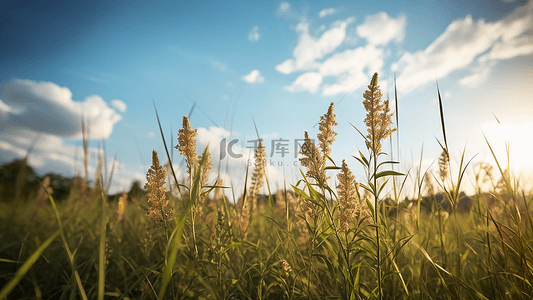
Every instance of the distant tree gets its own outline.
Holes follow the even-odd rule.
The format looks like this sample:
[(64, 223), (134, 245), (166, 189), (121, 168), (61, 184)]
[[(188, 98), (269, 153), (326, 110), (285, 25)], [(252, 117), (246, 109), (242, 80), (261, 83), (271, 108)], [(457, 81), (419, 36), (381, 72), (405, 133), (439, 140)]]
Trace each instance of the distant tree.
[(31, 166), (27, 165), (25, 159), (19, 159), (0, 165), (0, 202), (10, 202), (20, 198), (17, 200), (26, 200), (31, 193), (36, 191), (39, 186), (39, 178)]
[(146, 195), (146, 191), (141, 188), (141, 184), (139, 180), (138, 182), (137, 180), (133, 182), (129, 192), (128, 193), (128, 197), (131, 199), (137, 199), (137, 200)]

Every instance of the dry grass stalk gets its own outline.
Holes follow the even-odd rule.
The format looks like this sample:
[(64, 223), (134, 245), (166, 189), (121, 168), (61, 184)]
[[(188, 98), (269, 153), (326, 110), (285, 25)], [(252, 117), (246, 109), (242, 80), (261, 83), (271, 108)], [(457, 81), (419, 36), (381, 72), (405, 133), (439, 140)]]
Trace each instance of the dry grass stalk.
[(103, 164), (103, 160), (102, 155), (99, 155), (99, 158), (97, 168), (95, 175), (95, 184), (94, 188), (97, 190), (102, 187), (102, 177), (103, 171), (102, 173)]
[(193, 129), (191, 128), (189, 120), (187, 116), (183, 116), (183, 122), (182, 129), (179, 130), (178, 135), (178, 145), (174, 148), (178, 149), (180, 154), (184, 156), (187, 164), (188, 169), (188, 173), (191, 174), (191, 170), (197, 166), (198, 162), (198, 156), (196, 150), (196, 141), (197, 129)]
[(320, 146), (323, 151), (322, 152), (328, 155), (331, 151), (330, 147), (335, 140), (335, 136), (338, 134), (333, 130), (334, 125), (335, 126), (339, 124), (336, 121), (336, 116), (334, 113), (334, 104), (335, 103), (331, 102), (328, 108), (327, 113), (321, 116), (319, 124), (319, 133), (317, 136), (320, 142)]
[(280, 215), (285, 215), (286, 211), (286, 200), (284, 196), (283, 197), (283, 193), (279, 188), (276, 192), (275, 199), (275, 208), (276, 212)]
[(335, 137), (337, 134), (333, 129), (334, 126), (339, 125), (336, 121), (336, 116), (333, 111), (334, 111), (334, 104), (332, 101), (329, 107), (328, 111), (325, 115), (321, 116), (319, 124), (319, 134), (317, 135), (319, 142), (319, 144), (323, 157), (329, 156), (331, 152), (331, 144), (335, 141)]
[(326, 181), (326, 177), (322, 169), (324, 163), (324, 159), (319, 150), (316, 146), (311, 140), (307, 131), (304, 131), (304, 143), (301, 148), (301, 153), (304, 157), (300, 158), (301, 163), (307, 170), (306, 175), (314, 179), (320, 183)]
[(382, 140), (390, 136), (397, 129), (388, 127), (392, 124), (392, 114), (389, 108), (389, 100), (382, 101), (382, 94), (379, 86), (378, 85), (378, 73), (375, 73), (372, 78), (370, 85), (368, 85), (368, 89), (364, 92), (363, 96), (365, 99), (363, 103), (367, 113), (366, 117), (364, 121), (367, 127), (368, 135), (367, 137), (369, 141), (370, 145), (368, 145), (376, 155), (380, 153), (382, 148), (381, 143)]
[(83, 161), (85, 177), (81, 180), (80, 184), (80, 188), (81, 200), (85, 203), (87, 200), (87, 182), (89, 181), (88, 166), (89, 160), (88, 147), (89, 149), (90, 126), (86, 126), (86, 122), (84, 118), (82, 118), (81, 121), (82, 132), (83, 150)]
[(251, 187), (248, 195), (252, 203), (252, 210), (257, 209), (257, 196), (264, 184), (264, 181), (266, 165), (265, 160), (267, 155), (265, 149), (261, 140), (260, 139), (258, 147), (255, 151), (254, 158), (255, 162), (254, 163), (254, 168), (252, 176)]
[(126, 192), (124, 190), (120, 198), (119, 199), (117, 206), (117, 222), (118, 222), (122, 221), (126, 207), (127, 207), (128, 194)]
[(166, 193), (165, 182), (167, 173), (160, 164), (156, 150), (153, 150), (152, 157), (152, 165), (147, 174), (147, 182), (143, 188), (151, 190), (147, 199), (151, 204), (151, 206), (147, 213), (147, 217), (154, 222), (164, 227), (171, 221), (172, 215), (172, 209), (167, 207), (169, 203), (166, 197)]
[(449, 171), (449, 166), (450, 158), (448, 152), (444, 149), (438, 159), (439, 173), (440, 179), (441, 179), (443, 183), (447, 177), (448, 179)]
[[(207, 146), (204, 151), (205, 154), (207, 151), (207, 159), (205, 163), (201, 166), (201, 170), (202, 186), (207, 186), (210, 175), (210, 173), (213, 167), (212, 158), (210, 152), (209, 153)], [(198, 156), (199, 160), (203, 157), (202, 156)]]
[[(201, 161), (202, 157), (204, 155), (206, 155), (206, 161), (201, 165), (200, 169), (201, 175), (200, 173), (201, 179), (202, 187), (208, 186), (208, 182), (210, 174), (210, 172), (213, 166), (212, 159), (207, 147), (206, 147), (204, 151), (204, 154), (201, 156), (198, 157), (198, 160)], [(198, 198), (197, 209), (198, 213), (202, 216), (203, 214), (203, 210), (207, 196), (208, 195), (202, 195)]]
[(423, 193), (427, 196), (434, 196), (435, 194), (435, 189), (433, 183), (432, 177), (430, 173), (426, 172), (423, 179), (425, 184), (425, 193)]
[(238, 208), (240, 208), (237, 214), (237, 220), (236, 224), (240, 229), (243, 234), (244, 238), (246, 238), (251, 215), (253, 211), (257, 208), (257, 196), (264, 183), (265, 171), (266, 166), (265, 162), (266, 156), (266, 151), (260, 139), (258, 147), (255, 151), (254, 158), (254, 168), (252, 176), (251, 186), (245, 198), (241, 198), (238, 204)]
[(49, 197), (47, 196), (53, 194), (53, 189), (50, 185), (51, 181), (49, 176), (46, 176), (43, 181), (39, 188), (38, 192), (34, 202), (36, 206), (39, 206)]
[(355, 176), (351, 172), (346, 163), (343, 159), (341, 170), (337, 177), (339, 183), (337, 187), (339, 198), (339, 227), (341, 231), (347, 231), (349, 228), (349, 223), (359, 214), (360, 208), (359, 200), (357, 194), (357, 190), (358, 184), (355, 180)]
[(296, 217), (297, 219), (296, 224), (298, 228), (300, 234), (298, 238), (297, 243), (302, 243), (308, 240), (310, 235), (309, 234), (309, 230), (307, 226), (306, 220), (310, 221), (313, 217), (313, 210), (314, 212), (313, 204), (299, 196), (296, 200), (292, 195), (293, 194), (288, 193), (287, 196), (288, 201), (293, 202), (296, 208), (297, 206), (297, 213)]
[(48, 196), (53, 194), (53, 189), (50, 185), (50, 180), (49, 176), (46, 176), (42, 182), (40, 186), (34, 201), (34, 204), (35, 208), (34, 213), (32, 217), (32, 222), (34, 222), (42, 205), (46, 202), (45, 201), (48, 197)]
[[(215, 201), (213, 202), (217, 203), (222, 200), (224, 196), (223, 189), (224, 188), (215, 188), (213, 194), (213, 198)], [(218, 186), (223, 186), (224, 183), (222, 179), (220, 178), (219, 177), (216, 181), (215, 185)]]

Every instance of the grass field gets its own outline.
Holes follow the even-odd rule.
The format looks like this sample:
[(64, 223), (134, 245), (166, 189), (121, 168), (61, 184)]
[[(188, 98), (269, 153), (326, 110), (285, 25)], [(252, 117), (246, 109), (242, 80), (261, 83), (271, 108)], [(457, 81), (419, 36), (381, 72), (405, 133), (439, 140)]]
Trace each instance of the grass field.
[[(102, 179), (89, 186), (82, 179), (63, 202), (56, 201), (46, 180), (41, 181), (41, 190), (27, 199), (0, 202), (0, 299), (316, 299), (533, 299), (533, 193), (522, 189), (501, 158), (494, 157), (495, 169), (488, 164), (470, 165), (468, 157), (453, 158), (460, 162), (458, 169), (451, 173), (443, 110), (440, 104), (442, 132), (439, 172), (434, 174), (416, 170), (400, 173), (388, 154), (382, 152), (382, 146), (396, 131), (388, 100), (382, 100), (376, 73), (364, 94), (363, 104), (367, 112), (364, 130), (356, 129), (366, 143), (366, 152), (334, 162), (329, 156), (337, 134), (333, 102), (320, 121), (317, 143), (313, 145), (307, 131), (300, 155), (302, 179), (281, 190), (265, 195), (259, 193), (269, 182), (265, 175), (264, 148), (255, 149), (255, 165), (249, 168), (252, 180), (243, 179), (245, 191), (235, 191), (237, 199), (228, 199), (224, 182), (208, 180), (212, 166), (210, 153), (207, 149), (198, 155), (195, 139), (196, 133), (185, 116), (178, 134), (178, 149), (187, 163), (188, 179), (178, 182), (174, 172), (159, 162), (168, 160), (168, 153), (152, 152), (152, 165), (147, 172), (147, 194), (124, 194), (119, 197), (109, 197)], [(477, 191), (467, 197), (462, 191), (467, 168), (474, 170)], [(366, 180), (358, 183), (345, 161), (356, 161), (366, 170)], [(412, 200), (400, 200), (407, 178), (415, 178), (416, 194)], [(165, 189), (169, 181), (177, 191), (173, 195)]]

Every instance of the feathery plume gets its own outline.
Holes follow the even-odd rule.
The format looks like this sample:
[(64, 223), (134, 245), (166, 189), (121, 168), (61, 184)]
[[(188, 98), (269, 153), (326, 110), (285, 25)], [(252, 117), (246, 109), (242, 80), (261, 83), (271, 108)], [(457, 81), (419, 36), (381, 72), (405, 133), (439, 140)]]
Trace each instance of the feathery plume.
[(117, 222), (120, 222), (123, 218), (124, 214), (127, 204), (128, 195), (125, 191), (124, 190), (120, 198), (119, 199), (117, 207)]
[(50, 185), (51, 181), (49, 176), (46, 176), (43, 181), (38, 190), (37, 195), (34, 202), (36, 206), (39, 206), (49, 197), (47, 196), (53, 194), (53, 189)]
[(426, 172), (424, 176), (425, 188), (425, 195), (427, 196), (431, 196), (435, 195), (435, 191), (432, 179), (432, 175), (431, 177), (430, 173)]
[(449, 169), (449, 155), (446, 149), (443, 149), (443, 150), (440, 156), (439, 157), (438, 163), (439, 169), (439, 174), (442, 181), (444, 182), (447, 177), (448, 177)]
[(300, 234), (297, 240), (297, 243), (301, 244), (309, 239), (309, 230), (307, 226), (306, 220), (310, 220), (313, 216), (314, 206), (311, 202), (301, 197), (296, 198), (295, 200), (291, 193), (287, 193), (287, 201), (296, 203), (294, 205), (298, 208), (298, 212), (297, 219), (296, 223)]
[(196, 141), (197, 129), (193, 129), (191, 128), (189, 120), (187, 116), (183, 116), (183, 122), (182, 129), (179, 130), (178, 135), (178, 145), (174, 148), (178, 149), (180, 154), (184, 155), (187, 165), (188, 169), (188, 173), (191, 174), (191, 170), (197, 166), (198, 160), (198, 156), (196, 150)]
[(356, 181), (354, 176), (346, 164), (345, 160), (343, 160), (341, 170), (337, 176), (339, 183), (337, 186), (339, 197), (339, 226), (341, 231), (347, 231), (349, 228), (349, 222), (352, 221), (359, 212), (359, 205), (357, 197), (357, 189), (358, 185)]
[(262, 142), (260, 139), (258, 147), (255, 151), (254, 158), (255, 162), (254, 163), (254, 168), (252, 176), (251, 187), (249, 191), (249, 196), (252, 201), (252, 209), (255, 209), (257, 206), (257, 196), (264, 183), (266, 165), (265, 161), (267, 154)]
[(335, 139), (335, 137), (337, 134), (333, 129), (334, 126), (339, 125), (336, 121), (336, 116), (333, 111), (334, 111), (334, 104), (335, 103), (331, 102), (327, 113), (320, 117), (319, 128), (319, 134), (317, 135), (319, 142), (319, 144), (324, 160), (326, 156), (330, 155), (331, 151), (331, 145)]
[(210, 174), (210, 172), (213, 166), (212, 159), (211, 155), (207, 147), (206, 147), (203, 154), (200, 156), (198, 156), (198, 160), (201, 161), (203, 155), (205, 154), (206, 156), (206, 160), (202, 166), (201, 165), (201, 170), (202, 186), (207, 186)]
[(167, 173), (160, 164), (156, 150), (153, 150), (152, 157), (152, 165), (147, 174), (147, 182), (144, 187), (146, 189), (151, 189), (147, 199), (151, 204), (151, 206), (147, 213), (147, 217), (156, 223), (164, 227), (170, 222), (172, 215), (172, 209), (167, 208), (169, 202), (166, 198), (166, 188), (164, 187)]
[(38, 213), (41, 207), (45, 202), (49, 195), (53, 194), (53, 189), (50, 185), (50, 177), (46, 176), (42, 182), (40, 186), (36, 196), (34, 200), (34, 212), (31, 218), (32, 224), (36, 220)]
[(369, 146), (376, 155), (381, 152), (381, 141), (391, 135), (396, 129), (388, 127), (392, 124), (392, 113), (390, 113), (389, 104), (389, 100), (382, 101), (382, 94), (379, 86), (378, 85), (378, 73), (374, 73), (370, 84), (362, 96), (366, 99), (363, 102), (367, 114), (364, 121), (367, 128), (368, 133)]
[[(200, 161), (201, 163), (200, 169), (201, 183), (202, 187), (207, 186), (210, 174), (210, 172), (213, 166), (212, 159), (209, 151), (207, 147), (206, 147), (202, 155), (198, 157), (198, 161)], [(206, 198), (207, 200), (207, 195), (202, 195), (198, 197), (197, 210), (200, 215), (203, 215), (203, 210), (205, 202)], [(204, 162), (201, 162), (203, 156), (204, 155), (206, 155), (206, 159)]]
[(241, 230), (245, 239), (247, 235), (247, 231), (251, 215), (253, 211), (257, 206), (257, 196), (264, 183), (263, 181), (265, 172), (266, 163), (265, 165), (266, 151), (260, 139), (258, 147), (255, 151), (254, 158), (255, 161), (253, 170), (251, 186), (246, 197), (247, 198), (241, 198), (238, 203), (239, 210), (237, 216), (237, 225)]
[(320, 155), (320, 151), (316, 146), (311, 140), (307, 131), (304, 131), (304, 143), (301, 148), (301, 153), (304, 157), (300, 158), (301, 165), (307, 168), (306, 175), (314, 179), (318, 182), (325, 182), (327, 178), (322, 170), (324, 163), (324, 158)]

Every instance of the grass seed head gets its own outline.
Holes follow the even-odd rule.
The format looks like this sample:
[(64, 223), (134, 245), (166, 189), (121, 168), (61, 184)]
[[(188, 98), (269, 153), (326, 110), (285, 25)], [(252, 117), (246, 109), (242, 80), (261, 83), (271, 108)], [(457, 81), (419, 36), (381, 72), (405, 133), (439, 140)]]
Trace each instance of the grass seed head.
[(127, 204), (128, 195), (125, 191), (124, 190), (120, 198), (119, 199), (117, 207), (117, 222), (120, 222), (123, 218), (124, 214)]
[(337, 177), (339, 183), (337, 186), (339, 197), (339, 226), (341, 231), (347, 231), (349, 228), (349, 224), (356, 216), (359, 212), (360, 208), (359, 200), (357, 196), (357, 190), (358, 184), (355, 180), (355, 176), (351, 172), (346, 163), (343, 159), (341, 170)]
[(151, 206), (147, 213), (147, 217), (154, 222), (165, 227), (171, 220), (172, 216), (172, 210), (167, 207), (169, 203), (166, 197), (166, 193), (165, 182), (167, 173), (160, 164), (156, 150), (153, 150), (152, 157), (152, 165), (147, 174), (147, 182), (143, 188), (151, 190), (147, 199)]
[(444, 149), (439, 157), (438, 163), (439, 169), (439, 174), (442, 181), (443, 183), (445, 180), (448, 176), (449, 172), (449, 166), (450, 158), (448, 153), (446, 149)]
[(331, 102), (327, 113), (321, 116), (319, 124), (319, 134), (317, 135), (319, 142), (319, 144), (324, 160), (326, 156), (330, 155), (331, 151), (331, 146), (337, 134), (333, 129), (334, 126), (339, 125), (336, 121), (336, 116), (333, 111), (334, 111), (334, 104), (335, 103)]
[(324, 163), (324, 158), (320, 155), (320, 151), (316, 146), (311, 140), (307, 131), (305, 131), (304, 136), (304, 143), (301, 148), (301, 153), (304, 157), (300, 158), (301, 163), (307, 170), (306, 175), (314, 179), (318, 182), (325, 182), (327, 178), (322, 170)]
[(364, 99), (363, 103), (367, 114), (364, 121), (367, 128), (368, 133), (369, 146), (376, 155), (381, 152), (381, 141), (391, 135), (396, 129), (388, 127), (392, 124), (392, 113), (390, 113), (389, 104), (389, 100), (382, 101), (382, 94), (379, 86), (378, 85), (378, 73), (375, 73), (372, 78), (370, 85), (368, 85), (368, 90), (365, 91), (363, 95)]
[(189, 120), (187, 116), (183, 116), (183, 122), (182, 129), (179, 130), (178, 135), (178, 144), (176, 147), (181, 155), (184, 155), (187, 165), (189, 174), (191, 174), (191, 170), (195, 168), (198, 162), (198, 157), (196, 149), (196, 141), (197, 129), (193, 129), (191, 128)]
[(253, 170), (251, 186), (249, 193), (250, 198), (253, 202), (253, 209), (255, 209), (257, 205), (257, 196), (264, 183), (266, 164), (265, 160), (267, 155), (266, 150), (261, 140), (260, 139), (258, 147), (255, 151), (254, 158), (255, 162), (254, 163), (254, 170)]

